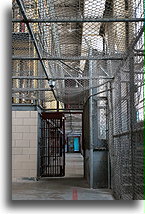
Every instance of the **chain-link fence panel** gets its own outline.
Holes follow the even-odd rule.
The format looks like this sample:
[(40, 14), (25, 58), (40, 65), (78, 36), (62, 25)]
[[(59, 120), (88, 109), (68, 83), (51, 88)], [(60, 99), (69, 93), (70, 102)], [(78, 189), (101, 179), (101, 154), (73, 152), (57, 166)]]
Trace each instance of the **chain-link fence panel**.
[[(143, 107), (144, 103), (143, 98), (143, 89), (144, 85), (143, 74), (144, 76), (143, 62), (144, 58), (142, 54), (135, 56), (132, 54), (133, 50), (137, 50), (141, 53), (143, 50), (143, 33), (142, 33), (129, 55), (124, 61), (122, 65), (118, 71), (112, 84), (112, 102), (113, 100), (112, 111), (109, 115), (110, 120), (109, 123), (110, 131), (109, 142), (110, 152), (111, 166), (112, 176), (111, 174), (112, 182), (112, 188), (115, 194), (118, 199), (143, 199), (143, 190), (144, 186), (143, 177), (143, 162), (144, 158), (143, 153), (143, 122), (144, 118)], [(109, 99), (111, 99), (111, 93), (110, 95)]]

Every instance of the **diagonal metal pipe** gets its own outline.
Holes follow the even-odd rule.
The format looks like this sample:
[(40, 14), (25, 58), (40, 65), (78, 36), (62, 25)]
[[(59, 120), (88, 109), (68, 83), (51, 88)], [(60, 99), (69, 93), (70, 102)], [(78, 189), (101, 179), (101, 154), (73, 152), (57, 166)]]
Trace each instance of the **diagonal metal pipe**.
[[(49, 79), (44, 63), (42, 59), (42, 57), (40, 51), (38, 47), (37, 42), (35, 38), (35, 36), (31, 27), (29, 23), (26, 15), (24, 6), (21, 0), (16, 0), (21, 12), (24, 19), (24, 22), (26, 22), (27, 27), (33, 42), (35, 49), (36, 47), (36, 51), (38, 55), (38, 57), (39, 59), (43, 69), (48, 81), (49, 81)], [(54, 89), (52, 89), (53, 94), (56, 100), (57, 100), (57, 98), (55, 94)]]

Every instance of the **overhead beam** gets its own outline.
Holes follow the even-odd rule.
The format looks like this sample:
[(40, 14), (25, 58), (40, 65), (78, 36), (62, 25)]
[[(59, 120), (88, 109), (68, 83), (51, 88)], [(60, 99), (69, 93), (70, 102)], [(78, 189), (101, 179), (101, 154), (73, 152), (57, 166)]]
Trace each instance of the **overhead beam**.
[[(62, 113), (67, 114), (81, 114), (82, 116), (83, 112), (83, 109), (58, 109), (61, 110)], [(48, 112), (52, 112), (53, 111), (54, 112), (58, 110), (56, 109), (45, 109), (47, 110), (43, 109), (43, 111)]]
[(71, 18), (70, 20), (69, 18), (65, 19), (66, 18), (62, 19), (58, 18), (58, 19), (43, 18), (43, 19), (38, 18), (36, 19), (12, 19), (12, 22), (17, 23), (17, 22), (34, 23), (63, 23), (70, 22), (68, 23), (72, 22), (76, 23), (77, 22), (102, 22), (100, 23), (105, 22), (145, 22), (145, 18), (95, 18), (91, 19), (87, 18), (81, 19), (83, 18), (73, 19)]
[(14, 93), (19, 92), (27, 92), (40, 91), (53, 91), (51, 89), (45, 88), (12, 88), (12, 92), (16, 92)]
[[(38, 57), (39, 59), (45, 74), (49, 82), (49, 79), (44, 63), (42, 60), (42, 57), (39, 49), (37, 43), (35, 36), (31, 27), (29, 23), (26, 15), (24, 6), (23, 5), (22, 1), (18, 0), (16, 0), (22, 14), (23, 18), (23, 20), (24, 20), (26, 24), (31, 37), (35, 48), (38, 55)], [(57, 101), (57, 98), (55, 94), (54, 90), (52, 90), (54, 96)]]
[(45, 66), (41, 58), (42, 58), (40, 51), (38, 47), (37, 42), (35, 38), (35, 36), (31, 27), (29, 24), (25, 11), (25, 9), (23, 5), (22, 1), (18, 0), (16, 0), (22, 14), (24, 19), (23, 19), (26, 24), (31, 37), (34, 45), (36, 49), (37, 55), (38, 53), (38, 58), (40, 61), (44, 71), (47, 78), (49, 79), (46, 71)]
[[(104, 56), (86, 56), (70, 57), (72, 56), (68, 57), (64, 57), (54, 56), (42, 57), (41, 60), (62, 60), (69, 61), (84, 60), (123, 60), (123, 57), (117, 56), (111, 56), (108, 55)], [(28, 57), (18, 56), (14, 56), (13, 55), (12, 60), (40, 60), (39, 57)]]
[[(55, 56), (41, 57), (42, 62), (43, 60), (56, 61), (56, 60), (59, 61), (63, 60), (64, 61), (71, 61), (88, 60), (124, 60), (125, 58), (125, 56), (121, 55), (117, 55), (116, 53), (116, 56), (107, 55), (89, 56), (71, 56), (73, 57), (69, 56)], [(12, 60), (40, 60), (40, 58), (38, 57), (32, 57), (16, 56), (12, 56)], [(143, 53), (139, 54), (141, 53), (135, 53), (132, 55), (137, 56), (145, 56), (145, 54)]]
[[(104, 76), (101, 76), (97, 77), (91, 77), (93, 78), (87, 77), (63, 77), (49, 78), (51, 80), (90, 80), (90, 79), (94, 80), (97, 79), (95, 80), (100, 79), (112, 79), (115, 77)], [(47, 78), (45, 77), (28, 76), (12, 76), (12, 79), (19, 79), (24, 80), (22, 79), (31, 80), (47, 80)]]
[[(33, 76), (12, 76), (12, 79), (21, 79), (24, 80), (22, 79), (31, 80), (47, 80), (47, 77)], [(49, 79), (50, 79), (50, 78), (49, 77)]]

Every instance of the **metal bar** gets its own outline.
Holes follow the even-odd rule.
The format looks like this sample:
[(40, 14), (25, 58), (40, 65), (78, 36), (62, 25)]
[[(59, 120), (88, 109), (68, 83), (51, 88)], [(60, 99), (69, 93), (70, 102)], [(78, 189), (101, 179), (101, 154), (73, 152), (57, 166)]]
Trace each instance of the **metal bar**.
[[(85, 106), (88, 100), (94, 96), (96, 96), (100, 94), (111, 90), (109, 89), (105, 90), (104, 90), (97, 93), (93, 94), (89, 96), (88, 97), (84, 104), (84, 106)], [(97, 99), (105, 99), (106, 100), (108, 98), (104, 97), (97, 97)], [(102, 86), (100, 85), (105, 85), (103, 84), (99, 85)], [(92, 88), (93, 90), (93, 87)], [(96, 86), (96, 88), (97, 88), (97, 87)], [(90, 87), (90, 89), (91, 89), (91, 88)], [(99, 87), (99, 86), (98, 86), (98, 87)]]
[(134, 187), (135, 189), (135, 185), (134, 168), (134, 148), (135, 150), (134, 144), (134, 140), (135, 142), (133, 134), (134, 125), (136, 122), (136, 114), (135, 103), (134, 96), (135, 92), (134, 87), (135, 87), (134, 72), (134, 58), (132, 53), (131, 52), (129, 59), (129, 65), (130, 71), (129, 76), (130, 80), (129, 89), (130, 94), (129, 105), (130, 103), (129, 107), (130, 121), (129, 120), (130, 127), (129, 127), (131, 132), (130, 135), (130, 139), (131, 155), (131, 162), (132, 178), (132, 198), (133, 200), (137, 199), (135, 197)]
[(114, 138), (116, 138), (127, 135), (134, 133), (143, 131), (144, 129), (144, 127), (141, 128), (132, 130), (128, 130), (128, 131), (117, 134), (113, 135)]
[[(128, 50), (126, 54), (126, 59), (128, 56), (128, 54), (129, 56), (131, 52), (133, 55), (132, 51), (139, 40), (144, 32), (144, 25), (143, 25), (140, 31), (136, 37), (134, 41), (134, 38), (133, 41), (132, 40), (130, 44), (132, 45), (128, 48)], [(134, 53), (134, 55), (135, 55), (135, 54)]]
[[(121, 132), (122, 130), (122, 104), (120, 98), (122, 98), (122, 94), (121, 81), (121, 72), (119, 72), (118, 77), (117, 83), (118, 83), (115, 89), (115, 91), (114, 96), (119, 97), (119, 101), (118, 99), (115, 101), (115, 104), (117, 100), (118, 105), (117, 103), (117, 107), (116, 112), (117, 114), (117, 118), (116, 116), (117, 124), (115, 121), (113, 125), (118, 127)], [(118, 172), (119, 177), (118, 182), (119, 182), (118, 191), (120, 192), (120, 196), (122, 196), (123, 192), (122, 194), (122, 190), (121, 186), (123, 185), (122, 178), (122, 167), (119, 168), (121, 169)], [(121, 153), (122, 149), (121, 151), (122, 140), (120, 137), (118, 140), (118, 153), (119, 157), (120, 157), (121, 157)], [(119, 158), (119, 165), (121, 166), (121, 159)]]
[(62, 135), (63, 139), (63, 174), (65, 177), (65, 120), (63, 117), (62, 122), (62, 124), (63, 128), (62, 126), (63, 133), (63, 137)]
[(53, 91), (51, 89), (45, 88), (12, 88), (12, 92), (25, 92), (32, 91), (30, 92), (37, 91)]
[(30, 80), (28, 79), (33, 80), (48, 80), (47, 77), (42, 77), (36, 76), (38, 77), (34, 76), (12, 76), (12, 79), (26, 79)]
[[(71, 74), (65, 69), (61, 67), (64, 71), (65, 70), (66, 73), (71, 77), (73, 77), (72, 74)], [(79, 82), (76, 80), (75, 80), (77, 84), (81, 86), (82, 88), (83, 86), (79, 83), (81, 82)], [(60, 60), (60, 62), (61, 62), (61, 61)]]
[[(60, 42), (58, 30), (58, 24), (56, 23), (51, 23), (51, 31), (54, 43), (54, 49), (57, 53), (58, 56), (61, 57), (61, 53)], [(49, 14), (52, 19), (53, 15), (56, 15), (55, 9), (54, 2), (53, 0), (47, 0), (46, 2), (49, 9)], [(63, 70), (65, 70), (62, 67), (58, 70), (60, 71), (60, 74), (63, 78), (64, 74)], [(56, 65), (54, 65), (55, 70), (57, 69)], [(62, 84), (64, 88), (64, 83), (62, 83)]]
[(34, 98), (29, 98), (21, 96), (14, 96), (12, 95), (13, 98), (15, 98), (27, 100), (37, 101), (39, 99), (37, 98), (38, 99)]
[[(93, 174), (94, 176), (93, 169), (93, 165), (94, 167), (93, 160), (93, 146), (94, 148), (93, 141), (93, 122), (92, 124), (93, 116), (93, 101), (92, 94), (93, 96), (92, 80), (90, 80), (89, 85), (90, 88), (89, 93), (90, 98), (89, 103), (89, 142), (90, 140), (89, 145), (90, 152), (89, 156), (90, 154), (89, 160), (90, 158), (89, 163), (90, 170), (89, 168), (90, 180), (90, 187), (92, 190), (93, 186)], [(89, 62), (89, 74), (90, 78), (92, 77), (93, 73), (93, 65), (92, 63), (94, 62), (90, 61)], [(92, 55), (92, 49), (90, 49), (90, 51), (89, 55)]]
[(41, 136), (41, 129), (40, 129), (42, 121), (41, 123), (41, 117), (39, 113), (38, 114), (38, 125), (37, 129), (38, 133), (38, 137), (37, 140), (38, 138), (37, 143), (38, 141), (37, 146), (37, 181), (39, 179), (40, 175), (40, 150)]
[[(90, 80), (90, 79), (94, 80), (97, 79), (95, 80), (100, 79), (112, 79), (115, 77), (102, 76), (98, 76), (100, 77), (90, 77), (92, 78), (88, 77), (61, 77), (63, 78), (59, 77), (53, 78), (48, 78), (51, 80)], [(39, 80), (47, 80), (47, 78), (45, 77), (28, 76), (12, 76), (12, 79), (24, 79)]]
[[(66, 109), (60, 109), (61, 111), (60, 112), (65, 114), (83, 114), (83, 110), (78, 111), (78, 109), (75, 110), (75, 109), (74, 110), (72, 109), (73, 111), (71, 111), (69, 110), (68, 112)], [(47, 109), (46, 110), (44, 109), (45, 112), (52, 112), (53, 111), (53, 112), (57, 112), (57, 109), (49, 109), (47, 110)], [(74, 112), (73, 112), (74, 111)]]
[(140, 56), (144, 57), (145, 55), (144, 53), (134, 53), (134, 56)]
[[(133, 38), (131, 42), (129, 43), (132, 45), (129, 46), (127, 51), (124, 57), (124, 59), (120, 64), (120, 65), (116, 71), (115, 74), (116, 72), (115, 76), (118, 72), (119, 70), (120, 72), (120, 70), (123, 66), (125, 62), (126, 59), (127, 61), (127, 59), (130, 55), (131, 52), (133, 55), (132, 51), (139, 40), (144, 32), (144, 29), (145, 25), (143, 25), (141, 29), (135, 39)], [(125, 71), (125, 70), (122, 72), (131, 72), (129, 71)]]
[(41, 54), (38, 48), (36, 39), (35, 38), (33, 31), (30, 25), (29, 24), (28, 20), (27, 22), (27, 17), (25, 13), (25, 9), (23, 5), (22, 1), (18, 0), (16, 0), (22, 14), (24, 19), (23, 18), (23, 22), (25, 22), (29, 31), (31, 37), (34, 45), (36, 49), (37, 55), (38, 53), (38, 58), (40, 61), (46, 75), (48, 77), (47, 73), (45, 69), (45, 67), (41, 59)]
[[(118, 56), (119, 57), (115, 56), (86, 56), (70, 57), (72, 56), (68, 57), (67, 56), (65, 57), (53, 56), (49, 56), (47, 57), (41, 57), (41, 60), (52, 60), (52, 61), (56, 60), (60, 61), (61, 60), (71, 61), (82, 60), (123, 60), (123, 55), (122, 57)], [(30, 57), (16, 56), (12, 56), (12, 60), (40, 60), (40, 58), (38, 57)]]
[(68, 23), (75, 22), (73, 23), (82, 22), (102, 22), (100, 23), (105, 22), (145, 22), (145, 18), (101, 18), (87, 19), (89, 18), (81, 19), (83, 18), (77, 19), (59, 19), (61, 18), (57, 19), (43, 18), (44, 19), (40, 18), (42, 19), (36, 18), (38, 19), (12, 19), (12, 22), (16, 23), (17, 22), (34, 23), (63, 23), (70, 22)]
[[(44, 63), (42, 60), (42, 57), (38, 47), (37, 42), (35, 38), (35, 36), (31, 27), (29, 23), (26, 15), (24, 6), (23, 5), (22, 1), (18, 0), (16, 0), (21, 12), (24, 19), (23, 20), (26, 24), (31, 37), (35, 48), (36, 48), (36, 51), (38, 55), (39, 59), (45, 74), (49, 82), (49, 79)], [(54, 96), (56, 99), (55, 93)], [(53, 89), (52, 92), (54, 93)]]
[(75, 71), (82, 73), (83, 71), (79, 68), (78, 67), (79, 71), (71, 66), (67, 64), (60, 60), (60, 62), (66, 66), (67, 67)]
[[(110, 133), (108, 132), (108, 147), (111, 147), (110, 146), (110, 144), (114, 146), (113, 130), (114, 125), (113, 116), (113, 103), (112, 88), (112, 84), (110, 81), (108, 84), (108, 89), (110, 89), (110, 93), (109, 91), (108, 94), (107, 105), (110, 110), (108, 108), (108, 111), (106, 117), (108, 121), (108, 130), (109, 131), (110, 128)], [(111, 154), (111, 149), (109, 148), (108, 152), (108, 188), (110, 189), (112, 187), (111, 182), (111, 157), (112, 159)]]

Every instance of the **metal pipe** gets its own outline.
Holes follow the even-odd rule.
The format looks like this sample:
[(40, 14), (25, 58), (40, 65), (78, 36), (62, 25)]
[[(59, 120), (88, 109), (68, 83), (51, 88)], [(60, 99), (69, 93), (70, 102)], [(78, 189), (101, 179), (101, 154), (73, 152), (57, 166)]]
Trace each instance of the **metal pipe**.
[[(109, 146), (111, 145), (114, 146), (113, 130), (114, 125), (113, 116), (113, 99), (112, 88), (112, 84), (110, 81), (108, 84), (108, 89), (110, 89), (110, 93), (108, 93), (108, 99), (109, 97), (107, 104), (108, 102), (108, 107), (110, 107), (110, 111), (108, 108), (109, 111), (107, 113), (109, 118), (108, 119), (108, 129), (110, 129), (110, 133), (108, 137), (109, 142), (108, 143)], [(108, 154), (108, 188), (111, 189), (111, 180), (112, 182), (111, 177), (111, 160), (110, 147), (109, 147)], [(110, 123), (109, 121), (110, 119)]]
[(82, 19), (83, 18), (77, 19), (62, 19), (58, 18), (60, 19), (55, 18), (57, 19), (44, 18), (42, 19), (39, 18), (35, 19), (26, 19), (28, 20), (22, 19), (12, 19), (12, 22), (17, 23), (17, 22), (34, 23), (67, 23), (67, 22), (71, 23), (74, 22), (72, 23), (84, 22), (82, 23), (89, 22), (102, 22), (100, 23), (104, 22), (108, 22), (106, 23), (111, 22), (145, 22), (145, 18), (98, 18), (90, 19), (86, 18)]
[[(131, 45), (128, 49), (126, 54), (126, 58), (124, 59), (127, 59), (131, 52), (131, 54), (133, 54), (132, 51), (139, 40), (144, 32), (144, 25), (143, 25), (140, 31), (136, 37), (134, 41), (134, 38), (130, 43)], [(135, 57), (135, 54), (134, 55)]]
[[(61, 111), (61, 113), (68, 114), (83, 114), (83, 109), (60, 109)], [(53, 110), (53, 112), (58, 110), (56, 109), (43, 109), (44, 112), (52, 112)]]
[(136, 116), (135, 101), (134, 96), (135, 92), (134, 87), (135, 87), (134, 72), (134, 60), (133, 53), (131, 53), (129, 57), (129, 67), (130, 71), (129, 76), (130, 80), (129, 89), (130, 94), (129, 105), (129, 110), (130, 118), (129, 116), (130, 120), (129, 122), (130, 134), (130, 139), (131, 155), (131, 163), (132, 179), (132, 200), (135, 200), (135, 195), (134, 188), (135, 184), (134, 169), (134, 159), (135, 155), (134, 152), (135, 146), (135, 142), (133, 134), (134, 125), (136, 122)]
[[(92, 122), (93, 116), (93, 99), (92, 94), (93, 96), (93, 91), (92, 84), (93, 86), (92, 80), (90, 80), (89, 85), (90, 88), (89, 93), (89, 98), (90, 96), (89, 103), (89, 136), (90, 134), (89, 138), (90, 144), (89, 142), (90, 155), (89, 159), (90, 161), (89, 160), (90, 174), (90, 187), (92, 190), (93, 186), (93, 126)], [(93, 66), (92, 61), (89, 61), (89, 77), (92, 78), (93, 72)], [(92, 54), (92, 49), (91, 47), (89, 55), (91, 56)]]
[[(52, 80), (88, 80), (93, 79), (91, 80), (104, 79), (112, 79), (115, 77), (102, 76), (98, 76), (100, 77), (91, 77), (93, 78), (87, 77), (61, 77), (63, 78), (59, 77), (54, 78), (52, 77), (48, 79)], [(26, 79), (30, 80), (28, 79), (35, 80), (33, 79), (40, 80), (47, 80), (47, 79), (46, 77), (42, 77), (36, 76), (38, 77), (34, 76), (12, 76), (12, 79), (24, 79), (28, 80)]]
[[(38, 55), (39, 59), (45, 74), (49, 82), (49, 79), (44, 63), (42, 60), (42, 57), (40, 51), (38, 47), (37, 42), (35, 38), (35, 36), (31, 27), (29, 23), (26, 15), (24, 6), (23, 5), (22, 1), (18, 0), (16, 0), (21, 12), (24, 19), (23, 20), (26, 24), (31, 37), (35, 48), (36, 48), (36, 51)], [(54, 94), (54, 90), (52, 90), (53, 92)], [(55, 97), (56, 97), (55, 93), (54, 96)]]
[(60, 60), (60, 62), (66, 66), (67, 67), (77, 72), (83, 73), (82, 72), (84, 71), (79, 68), (78, 69), (78, 70), (67, 64)]
[(48, 80), (47, 77), (42, 77), (36, 76), (38, 77), (34, 76), (12, 76), (12, 79), (20, 79), (33, 80)]
[[(131, 52), (133, 55), (132, 51), (139, 40), (144, 32), (144, 24), (141, 29), (135, 39), (133, 38), (131, 42), (129, 43), (131, 44), (128, 48), (126, 53), (124, 57), (124, 59), (120, 64), (120, 65), (116, 71), (115, 73), (115, 77), (117, 75), (121, 68), (123, 68), (123, 66), (127, 59), (130, 55)], [(129, 69), (128, 71), (123, 70), (125, 71), (122, 72), (129, 72), (130, 73)]]
[[(119, 57), (115, 56), (109, 56), (105, 55), (107, 56), (103, 55), (105, 56), (86, 56), (70, 57), (72, 56), (68, 57), (69, 56), (63, 57), (55, 56), (41, 57), (41, 60), (53, 60), (51, 61), (60, 60), (72, 61), (81, 60), (123, 60), (123, 55), (122, 57), (118, 56)], [(30, 57), (16, 56), (12, 56), (12, 60), (40, 60), (40, 58), (38, 57)]]
[(19, 92), (28, 92), (31, 91), (29, 92), (38, 91), (53, 91), (51, 89), (45, 88), (12, 88), (12, 92), (16, 92), (14, 93)]
[[(63, 71), (64, 69), (66, 73), (71, 77), (73, 77), (72, 74), (70, 74), (67, 70), (62, 67)], [(83, 87), (80, 82), (78, 82), (75, 78), (76, 83), (82, 87)], [(61, 61), (60, 60), (60, 62), (61, 62)]]

